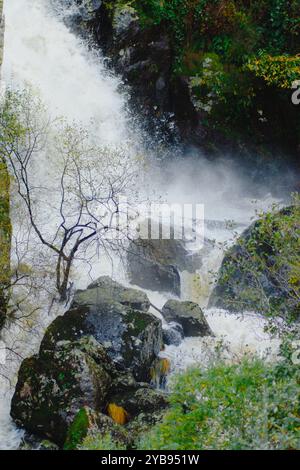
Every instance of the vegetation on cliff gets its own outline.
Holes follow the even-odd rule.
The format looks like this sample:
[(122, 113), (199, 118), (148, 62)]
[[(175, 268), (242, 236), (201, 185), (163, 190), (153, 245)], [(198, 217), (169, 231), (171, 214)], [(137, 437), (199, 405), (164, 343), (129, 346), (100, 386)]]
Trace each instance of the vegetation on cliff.
[[(6, 316), (8, 295), (9, 294), (8, 289), (10, 282), (10, 259), (11, 237), (11, 227), (9, 211), (10, 207), (10, 180), (5, 161), (0, 154), (0, 328), (2, 327)], [(0, 69), (1, 69), (3, 53), (3, 21), (2, 16), (3, 4), (3, 0), (0, 0)]]
[[(292, 323), (299, 318), (300, 306), (300, 207), (299, 194), (294, 194), (291, 207), (280, 209), (276, 205), (266, 213), (259, 213), (259, 219), (250, 226), (242, 235), (238, 237), (235, 244), (227, 251), (220, 270), (218, 281), (210, 300), (211, 305), (237, 312), (246, 311), (256, 311), (270, 319), (272, 323), (278, 318), (283, 318)], [(281, 322), (280, 330), (284, 329)]]
[(11, 237), (11, 225), (9, 213), (10, 199), (10, 182), (6, 164), (0, 159), (0, 328), (2, 327), (6, 316), (7, 308), (7, 302), (9, 293), (10, 275), (10, 259)]
[(300, 127), (297, 108), (291, 101), (293, 83), (300, 78), (300, 0), (255, 0), (251, 2), (244, 0), (118, 0), (114, 2), (110, 0), (105, 3), (111, 9), (134, 8), (138, 15), (140, 25), (146, 31), (153, 29), (167, 35), (172, 45), (172, 61), (171, 65), (174, 81), (179, 77), (183, 77), (189, 84), (192, 101), (201, 118), (201, 123), (210, 134), (215, 131), (226, 139), (254, 146), (257, 150), (276, 149), (280, 148), (295, 154), (300, 140)]

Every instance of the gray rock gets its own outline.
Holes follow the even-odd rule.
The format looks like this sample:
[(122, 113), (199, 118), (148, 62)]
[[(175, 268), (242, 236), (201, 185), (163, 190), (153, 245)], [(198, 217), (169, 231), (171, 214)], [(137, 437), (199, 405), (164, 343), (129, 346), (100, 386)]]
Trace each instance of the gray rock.
[(213, 334), (201, 309), (198, 304), (191, 302), (182, 302), (175, 300), (169, 300), (164, 306), (162, 310), (162, 314), (167, 322), (173, 322), (177, 323), (181, 325), (185, 336), (209, 336)]
[(60, 446), (64, 444), (69, 427), (79, 410), (86, 405), (96, 410), (102, 409), (112, 382), (111, 375), (115, 369), (104, 348), (92, 337), (85, 337), (73, 343), (67, 341), (58, 343), (56, 350), (43, 351), (39, 356), (34, 356), (23, 361), (19, 372), (18, 381), (11, 405), (11, 415), (18, 425), (24, 427), (28, 431), (47, 438)]
[(165, 345), (170, 345), (179, 346), (184, 338), (184, 334), (182, 326), (179, 324), (171, 322), (171, 323), (163, 328), (163, 341)]
[[(55, 349), (57, 342), (62, 340), (75, 341), (82, 337), (90, 335), (105, 347), (109, 355), (120, 369), (132, 371), (136, 380), (148, 380), (151, 364), (162, 348), (162, 326), (160, 320), (148, 312), (137, 310), (131, 307), (135, 302), (131, 290), (123, 291), (112, 282), (112, 289), (116, 288), (115, 295), (116, 300), (112, 300), (111, 291), (107, 291), (108, 278), (102, 278), (96, 282), (97, 286), (76, 293), (70, 310), (56, 319), (48, 328), (41, 344), (40, 352), (51, 350)], [(148, 299), (137, 290), (140, 305), (148, 305)], [(122, 300), (126, 305), (117, 301)]]
[(102, 276), (88, 286), (87, 290), (81, 291), (76, 291), (73, 302), (73, 306), (94, 305), (99, 301), (103, 301), (110, 302), (110, 301), (117, 302), (135, 309), (147, 312), (150, 307), (150, 301), (145, 293), (136, 289), (126, 288), (120, 284), (114, 281), (108, 276)]
[[(282, 255), (278, 251), (278, 245), (276, 238), (278, 229), (276, 220), (272, 230), (267, 234), (261, 229), (262, 219), (259, 219), (244, 231), (235, 245), (228, 250), (223, 260), (218, 276), (218, 280), (209, 300), (209, 307), (223, 308), (233, 312), (254, 311), (268, 315), (272, 313), (281, 314), (291, 319), (299, 318), (300, 306), (299, 300), (293, 293), (293, 286), (290, 286), (290, 267), (281, 261), (275, 270), (277, 259), (282, 260)], [(294, 214), (290, 207), (280, 210), (276, 216), (278, 220), (288, 218)], [(296, 234), (299, 229), (299, 222), (294, 222), (289, 222), (294, 224), (293, 230)]]
[(127, 256), (129, 277), (132, 283), (147, 289), (163, 292), (171, 292), (179, 296), (181, 292), (180, 277), (180, 271), (186, 271), (193, 272), (202, 265), (198, 254), (193, 256), (186, 248), (183, 241), (172, 239), (165, 240), (145, 239), (138, 239), (130, 243)]
[(153, 389), (149, 387), (141, 387), (134, 391), (128, 390), (125, 392), (118, 393), (109, 397), (109, 402), (114, 404), (125, 409), (129, 416), (129, 421), (133, 418), (142, 413), (145, 414), (153, 413), (159, 410), (166, 408), (168, 404), (167, 397), (165, 393)]

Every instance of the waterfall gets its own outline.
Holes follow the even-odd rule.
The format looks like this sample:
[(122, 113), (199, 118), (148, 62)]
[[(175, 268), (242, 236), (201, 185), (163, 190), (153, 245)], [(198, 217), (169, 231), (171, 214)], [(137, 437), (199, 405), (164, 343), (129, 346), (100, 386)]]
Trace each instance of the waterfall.
[[(6, 85), (19, 86), (29, 85), (37, 88), (53, 116), (64, 115), (70, 122), (79, 121), (88, 128), (93, 139), (104, 145), (125, 147), (128, 153), (145, 152), (140, 142), (138, 126), (127, 109), (127, 98), (120, 79), (109, 71), (100, 52), (89, 48), (67, 28), (61, 19), (49, 6), (49, 0), (6, 0), (5, 5), (6, 24), (4, 61), (2, 72)], [(157, 177), (155, 183), (159, 189), (164, 188), (162, 194), (169, 202), (183, 202), (186, 196), (206, 205), (209, 219), (239, 218), (241, 231), (254, 213), (249, 197), (244, 199), (236, 186), (241, 185), (236, 176), (223, 166), (206, 165), (200, 158), (197, 171), (184, 171), (179, 167), (167, 168), (163, 178)], [(15, 426), (9, 417), (10, 403), (19, 365), (22, 359), (37, 350), (44, 329), (56, 315), (64, 312), (58, 307), (52, 312), (44, 311), (35, 318), (29, 331), (23, 328), (22, 322), (4, 330), (3, 337), (9, 348), (18, 343), (17, 352), (23, 357), (12, 355), (8, 366), (0, 371), (7, 375), (11, 383), (0, 375), (0, 449), (17, 448), (22, 434)], [(269, 339), (263, 331), (264, 321), (251, 315), (244, 320), (220, 311), (205, 310), (209, 321), (218, 338), (223, 335), (232, 342), (234, 354), (248, 345), (251, 350), (262, 352), (270, 345)], [(185, 340), (180, 348), (168, 347), (164, 354), (171, 359), (174, 368), (181, 368), (191, 363), (203, 360), (203, 355), (215, 345), (215, 339), (205, 340), (195, 338)], [(207, 253), (203, 269), (197, 273), (205, 292), (194, 292), (190, 285), (193, 281), (187, 273), (182, 273), (183, 297), (198, 301), (204, 308), (209, 294), (207, 279), (209, 269), (218, 269), (223, 254), (214, 249)], [(207, 227), (209, 237), (223, 241), (231, 235), (217, 225)], [(169, 296), (153, 292), (147, 292), (152, 303), (161, 308)], [(86, 287), (88, 274), (81, 265), (76, 287)], [(110, 268), (94, 269), (94, 277)], [(119, 281), (127, 282), (125, 274), (119, 273)], [(41, 160), (40, 165), (44, 167), (54, 163)], [(267, 206), (273, 199), (267, 198), (260, 205)], [(16, 202), (12, 194), (12, 205)]]

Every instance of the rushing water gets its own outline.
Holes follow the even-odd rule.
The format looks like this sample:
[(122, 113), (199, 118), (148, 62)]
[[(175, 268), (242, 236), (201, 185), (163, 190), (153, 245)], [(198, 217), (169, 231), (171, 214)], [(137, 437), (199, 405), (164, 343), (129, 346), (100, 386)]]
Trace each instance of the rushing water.
[[(57, 15), (50, 9), (48, 0), (5, 0), (6, 29), (3, 74), (6, 84), (21, 87), (27, 84), (37, 88), (53, 116), (64, 115), (70, 121), (79, 121), (89, 128), (90, 133), (96, 140), (109, 146), (126, 145), (127, 151), (133, 154), (141, 149), (137, 137), (139, 131), (130, 120), (130, 115), (126, 110), (126, 94), (120, 91), (122, 84), (118, 77), (114, 76), (107, 70), (100, 54), (87, 48), (80, 39), (68, 30), (61, 19), (61, 15)], [(211, 164), (199, 157), (196, 162), (194, 158), (186, 159), (183, 167), (178, 164), (171, 164), (164, 170), (163, 177), (158, 175), (153, 179), (153, 183), (166, 199), (171, 202), (193, 202), (204, 203), (207, 217), (206, 238), (222, 241), (229, 239), (231, 235), (224, 225), (224, 219), (236, 219), (240, 231), (249, 223), (254, 211), (250, 196), (243, 196), (245, 182), (234, 168), (228, 168), (228, 163)], [(262, 354), (273, 344), (263, 330), (264, 320), (250, 314), (243, 319), (218, 310), (205, 310), (209, 322), (217, 338), (209, 340), (194, 338), (185, 340), (180, 348), (170, 347), (164, 353), (172, 359), (173, 368), (178, 369), (194, 362), (203, 362), (213, 350), (217, 340), (223, 337), (229, 345), (229, 359), (249, 351)], [(9, 414), (11, 398), (18, 368), (22, 359), (37, 350), (44, 329), (58, 313), (62, 313), (62, 307), (56, 307), (50, 310), (46, 306), (49, 299), (45, 293), (44, 298), (33, 298), (44, 307), (28, 323), (21, 320), (4, 331), (3, 337), (8, 347), (18, 353), (8, 353), (8, 364), (0, 370), (10, 381), (0, 376), (0, 449), (17, 448), (22, 434), (10, 420)], [(218, 268), (222, 259), (222, 251), (214, 247), (205, 253), (202, 269), (193, 276), (182, 272), (183, 299), (196, 300), (205, 309), (210, 289), (210, 271)], [(88, 281), (89, 269), (80, 265), (75, 281), (77, 287), (85, 287)], [(148, 296), (159, 309), (170, 296), (148, 291)], [(94, 263), (93, 278), (103, 272), (110, 273), (111, 266)], [(273, 200), (267, 195), (259, 203), (259, 207), (267, 207)], [(116, 278), (126, 284), (126, 274), (118, 268)], [(12, 194), (12, 206), (17, 205), (17, 201)], [(20, 229), (20, 221), (15, 223), (15, 231)], [(42, 167), (51, 162), (41, 161)]]

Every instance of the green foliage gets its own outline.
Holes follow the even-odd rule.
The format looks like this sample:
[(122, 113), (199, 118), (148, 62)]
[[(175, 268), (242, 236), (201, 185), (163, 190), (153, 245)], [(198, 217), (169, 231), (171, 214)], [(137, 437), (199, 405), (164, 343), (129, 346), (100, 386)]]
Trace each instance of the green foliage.
[(267, 54), (264, 54), (257, 58), (250, 59), (247, 65), (247, 69), (254, 73), (256, 77), (261, 78), (269, 85), (276, 86), (285, 89), (291, 89), (293, 82), (300, 78), (300, 55), (290, 57), (285, 55), (279, 56), (271, 56)]
[(245, 360), (237, 365), (220, 364), (205, 371), (197, 368), (192, 369), (176, 377), (170, 398), (171, 407), (160, 424), (142, 438), (140, 448), (150, 450), (202, 450), (206, 449), (229, 450), (266, 449), (300, 449), (299, 367), (294, 366), (286, 360), (275, 366), (266, 365), (260, 360)]
[(77, 414), (74, 419), (68, 431), (66, 440), (64, 446), (64, 450), (75, 450), (86, 436), (88, 431), (89, 425), (89, 417), (86, 410), (83, 407)]

